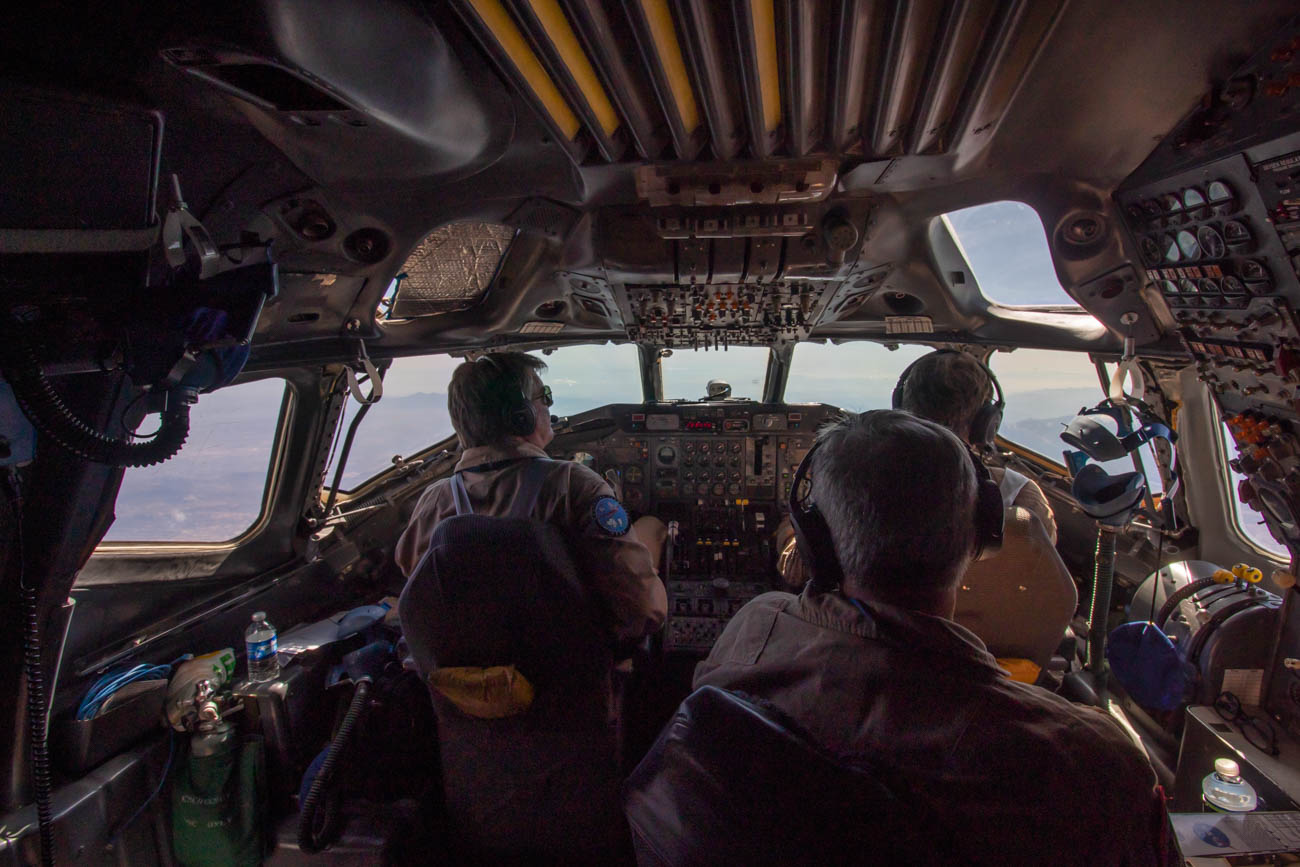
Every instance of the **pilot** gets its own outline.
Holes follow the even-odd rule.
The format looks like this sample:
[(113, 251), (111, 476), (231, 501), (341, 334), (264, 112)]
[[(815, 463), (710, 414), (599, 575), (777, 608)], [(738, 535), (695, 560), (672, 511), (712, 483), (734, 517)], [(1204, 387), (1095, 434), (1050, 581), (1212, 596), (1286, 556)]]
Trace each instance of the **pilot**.
[[(666, 531), (658, 520), (648, 516), (633, 525), (607, 482), (597, 473), (572, 461), (557, 462), (541, 487), (533, 517), (558, 524), (573, 543), (573, 553), (581, 573), (604, 604), (613, 637), (626, 643), (657, 631), (666, 617), (666, 594), (655, 564)], [(495, 353), (456, 367), (448, 388), (448, 411), (463, 450), (455, 471), (462, 473), (471, 505), (478, 515), (505, 515), (522, 480), (521, 471), (531, 459), (548, 457), (544, 449), (553, 438), (550, 391), (537, 374), (546, 367), (543, 361), (522, 352)], [(422, 559), (436, 524), (456, 513), (452, 488), (447, 478), (433, 483), (421, 496), (395, 550), (395, 562), (408, 579)], [(511, 431), (512, 406), (521, 402), (531, 403), (533, 426), (527, 433)]]
[[(900, 377), (894, 391), (894, 407), (943, 425), (972, 446), (991, 448), (1002, 415), (1003, 401), (995, 376), (989, 368), (965, 352), (941, 349), (921, 357), (907, 368)], [(1005, 508), (1022, 507), (1038, 518), (1053, 545), (1056, 541), (1057, 531), (1053, 511), (1041, 489), (1036, 482), (1009, 468), (989, 467), (994, 480), (998, 482)]]
[[(878, 410), (845, 419), (822, 430), (810, 459), (811, 497), (824, 520), (826, 546), (807, 534), (804, 541), (837, 562), (842, 579), (832, 591), (813, 584), (799, 596), (775, 591), (756, 598), (737, 614), (695, 673), (694, 684), (743, 692), (774, 704), (834, 756), (874, 762), (925, 815), (940, 816), (979, 864), (1161, 864), (1166, 824), (1163, 803), (1150, 764), (1116, 722), (1099, 710), (1074, 704), (1043, 689), (1009, 680), (977, 637), (952, 621), (958, 582), (980, 544), (977, 477), (968, 447), (943, 426), (898, 411)], [(826, 841), (829, 847), (869, 845), (863, 840)]]

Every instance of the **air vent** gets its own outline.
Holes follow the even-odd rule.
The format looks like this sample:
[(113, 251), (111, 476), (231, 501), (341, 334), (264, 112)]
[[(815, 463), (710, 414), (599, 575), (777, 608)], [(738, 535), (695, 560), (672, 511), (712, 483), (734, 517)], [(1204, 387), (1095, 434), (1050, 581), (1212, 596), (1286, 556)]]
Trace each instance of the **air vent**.
[(513, 227), (494, 223), (464, 221), (450, 223), (435, 229), (410, 254), (403, 266), (391, 317), (406, 318), (430, 315), (468, 308), (477, 302), (491, 284), (515, 234)]
[(196, 67), (190, 67), (188, 71), (246, 100), (277, 111), (288, 112), (321, 112), (348, 111), (348, 107), (326, 92), (281, 67), (260, 63), (241, 63)]

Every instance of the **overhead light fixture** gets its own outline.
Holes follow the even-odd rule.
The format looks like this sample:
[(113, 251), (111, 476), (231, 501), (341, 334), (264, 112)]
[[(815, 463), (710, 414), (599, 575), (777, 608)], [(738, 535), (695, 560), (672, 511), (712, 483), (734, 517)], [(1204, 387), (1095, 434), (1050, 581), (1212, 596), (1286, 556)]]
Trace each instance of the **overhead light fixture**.
[(760, 90), (763, 128), (769, 135), (777, 131), (781, 120), (781, 104), (774, 10), (773, 0), (748, 0), (751, 25), (751, 38), (753, 42), (757, 76)]
[(489, 32), (514, 68), (518, 76), (526, 84), (557, 130), (569, 141), (573, 141), (579, 133), (580, 123), (518, 27), (506, 11), (500, 0), (464, 0)]
[(645, 20), (655, 51), (659, 66), (662, 71), (684, 133), (689, 138), (699, 126), (699, 111), (692, 89), (681, 47), (677, 39), (674, 22), (667, 0), (637, 0)]
[(605, 136), (612, 136), (619, 125), (619, 117), (578, 38), (556, 0), (527, 0), (528, 4), (550, 43), (585, 100)]

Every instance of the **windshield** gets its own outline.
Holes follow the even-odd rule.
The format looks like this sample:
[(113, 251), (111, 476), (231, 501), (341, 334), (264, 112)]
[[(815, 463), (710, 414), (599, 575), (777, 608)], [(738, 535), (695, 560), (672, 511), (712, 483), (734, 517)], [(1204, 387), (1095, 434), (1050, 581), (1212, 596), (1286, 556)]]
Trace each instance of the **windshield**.
[[(447, 409), (447, 387), (453, 372), (464, 360), (446, 355), (396, 358), (384, 377), (384, 397), (370, 409), (358, 429), (340, 486), (349, 491), (392, 465), (395, 456), (407, 457), (455, 433)], [(557, 349), (548, 354), (532, 352), (546, 362), (548, 369), (541, 374), (544, 382), (551, 387), (554, 399), (553, 415), (569, 415), (608, 403), (641, 401), (637, 348), (632, 344), (613, 346), (576, 346)], [(350, 399), (337, 437), (340, 443), (360, 406)], [(323, 479), (326, 486), (332, 484), (337, 451)]]
[(822, 402), (853, 412), (891, 407), (893, 390), (902, 371), (916, 359), (932, 351), (928, 346), (905, 345), (892, 350), (882, 344), (866, 341), (838, 344), (799, 344), (795, 350), (785, 393), (786, 400), (793, 402)]
[(726, 350), (674, 350), (672, 356), (662, 359), (663, 395), (666, 400), (679, 399), (698, 400), (706, 396), (707, 383), (714, 379), (721, 379), (731, 384), (731, 397), (761, 400), (769, 352), (765, 347), (733, 346)]

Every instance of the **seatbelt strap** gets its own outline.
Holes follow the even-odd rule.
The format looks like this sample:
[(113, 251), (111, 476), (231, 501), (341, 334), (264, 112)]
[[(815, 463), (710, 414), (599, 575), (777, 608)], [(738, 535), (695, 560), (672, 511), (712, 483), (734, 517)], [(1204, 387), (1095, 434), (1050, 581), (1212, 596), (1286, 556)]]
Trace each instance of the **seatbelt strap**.
[(528, 520), (532, 519), (541, 489), (555, 462), (546, 458), (536, 458), (528, 463), (521, 471), (522, 478), (508, 517), (515, 519)]

